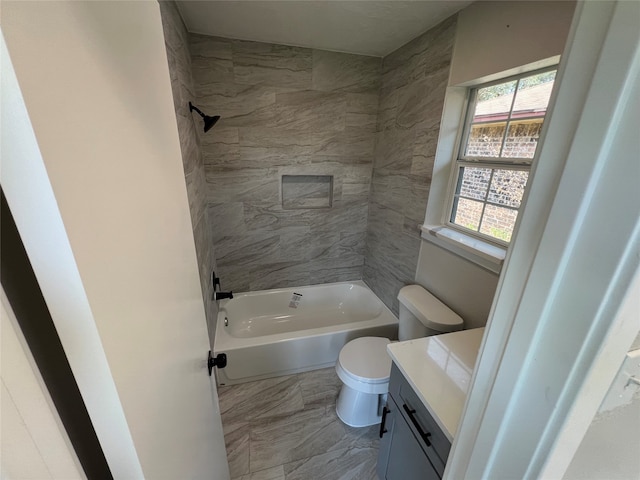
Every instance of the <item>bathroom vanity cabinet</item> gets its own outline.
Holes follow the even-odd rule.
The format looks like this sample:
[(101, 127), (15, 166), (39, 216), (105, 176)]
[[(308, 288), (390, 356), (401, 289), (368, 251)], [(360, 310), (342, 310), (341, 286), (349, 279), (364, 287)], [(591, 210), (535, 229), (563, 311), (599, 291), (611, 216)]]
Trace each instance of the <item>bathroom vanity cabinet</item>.
[(395, 364), (393, 364), (391, 372), (388, 398), (380, 428), (381, 440), (378, 461), (378, 476), (380, 480), (439, 480), (442, 476), (451, 445), (449, 441)]
[(484, 331), (480, 328), (387, 344), (387, 351), (393, 361), (390, 377), (387, 406), (381, 428), (381, 439), (378, 463), (378, 475), (380, 480), (439, 480), (443, 476), (445, 467), (466, 399), (473, 371)]

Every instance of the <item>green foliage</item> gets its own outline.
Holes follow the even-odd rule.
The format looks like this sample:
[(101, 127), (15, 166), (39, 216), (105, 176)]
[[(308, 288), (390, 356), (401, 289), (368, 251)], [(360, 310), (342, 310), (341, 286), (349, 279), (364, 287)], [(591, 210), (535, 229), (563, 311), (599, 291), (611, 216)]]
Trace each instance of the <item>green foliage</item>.
[(484, 88), (478, 90), (478, 101), (484, 101), (503, 96), (511, 94), (515, 91), (516, 81), (513, 81), (505, 83), (496, 85)]
[[(502, 240), (506, 242), (510, 242), (511, 238), (511, 232), (495, 227), (489, 227), (489, 231), (488, 235), (495, 238)], [(463, 227), (476, 232), (478, 231), (477, 227), (472, 223), (468, 223), (460, 226), (464, 226)]]
[(494, 227), (490, 227), (489, 229), (490, 231), (489, 235), (495, 238), (497, 238), (507, 242), (509, 242), (511, 238), (511, 232), (503, 230), (499, 228)]
[[(511, 238), (511, 232), (495, 227), (489, 227), (489, 231), (488, 235), (495, 238), (502, 240), (506, 242), (510, 242)], [(478, 231), (477, 226), (471, 223), (467, 223), (465, 224), (458, 224), (468, 229), (476, 232)]]
[[(515, 91), (516, 85), (516, 80), (480, 89), (478, 92), (478, 101), (485, 101), (502, 96), (511, 94)], [(549, 71), (521, 79), (519, 85), (518, 89), (521, 90), (546, 83), (554, 81), (556, 75), (556, 71)]]
[(554, 81), (556, 75), (556, 71), (550, 71), (544, 73), (521, 79), (519, 89), (520, 90), (528, 88), (550, 82)]

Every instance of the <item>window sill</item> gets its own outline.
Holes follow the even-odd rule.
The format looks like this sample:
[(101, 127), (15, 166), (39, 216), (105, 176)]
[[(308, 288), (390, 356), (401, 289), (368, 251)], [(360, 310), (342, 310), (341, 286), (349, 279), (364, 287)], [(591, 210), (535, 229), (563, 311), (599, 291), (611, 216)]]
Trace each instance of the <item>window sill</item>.
[(435, 244), (451, 252), (483, 267), (495, 273), (500, 273), (506, 254), (507, 249), (476, 238), (453, 229), (442, 225), (423, 225), (421, 228), (421, 234), (422, 238)]

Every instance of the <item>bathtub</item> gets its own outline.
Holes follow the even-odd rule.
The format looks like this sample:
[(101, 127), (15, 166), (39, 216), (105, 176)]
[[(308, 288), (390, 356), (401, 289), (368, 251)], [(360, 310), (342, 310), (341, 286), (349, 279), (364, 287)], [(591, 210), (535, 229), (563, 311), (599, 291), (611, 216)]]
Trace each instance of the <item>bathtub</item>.
[(220, 301), (213, 355), (224, 353), (227, 357), (227, 367), (216, 369), (217, 385), (228, 385), (328, 367), (335, 365), (340, 350), (350, 340), (364, 336), (380, 336), (393, 339), (397, 337), (398, 320), (394, 315), (362, 281), (353, 281), (302, 287), (269, 290), (235, 294), (233, 299)]

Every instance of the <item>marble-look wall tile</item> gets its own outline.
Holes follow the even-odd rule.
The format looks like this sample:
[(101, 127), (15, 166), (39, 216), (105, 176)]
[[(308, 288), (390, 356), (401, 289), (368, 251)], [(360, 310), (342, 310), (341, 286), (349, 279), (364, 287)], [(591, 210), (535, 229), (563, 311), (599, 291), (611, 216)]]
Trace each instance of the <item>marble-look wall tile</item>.
[(331, 214), (321, 216), (311, 227), (312, 232), (332, 231), (343, 232), (361, 232), (366, 230), (368, 210), (368, 204), (365, 200), (355, 201), (334, 206), (331, 210)]
[(389, 209), (401, 214), (404, 210), (407, 198), (407, 194), (411, 186), (411, 180), (407, 174), (397, 173), (392, 173), (388, 171), (374, 170), (370, 195), (370, 204), (377, 203), (384, 206)]
[(363, 269), (363, 261), (359, 261), (357, 265), (349, 267), (347, 266), (332, 266), (329, 268), (319, 270), (312, 275), (313, 283), (324, 283), (341, 282), (352, 281), (357, 273), (360, 276)]
[[(207, 220), (215, 247), (218, 270), (225, 289), (240, 291), (361, 279), (364, 262), (368, 201), (376, 141), (378, 98), (382, 68), (382, 59), (278, 45), (190, 35), (190, 43), (197, 104), (209, 114), (221, 115), (221, 119), (208, 134), (198, 133), (203, 155), (206, 184)], [(332, 206), (328, 208), (288, 209), (282, 205), (282, 175), (332, 175)]]
[[(192, 225), (196, 225), (205, 215), (207, 192), (204, 167), (201, 163), (189, 172), (185, 174), (185, 180), (187, 188), (192, 224)], [(206, 238), (202, 240), (207, 240)]]
[(452, 16), (384, 58), (383, 63), (382, 89), (389, 88), (397, 88), (421, 79), (434, 70), (439, 70), (443, 68), (449, 68), (453, 48), (456, 24), (456, 16)]
[(354, 127), (348, 126), (343, 130), (342, 143), (343, 149), (340, 155), (353, 158), (372, 158), (375, 150), (375, 136), (369, 128)]
[(413, 154), (414, 143), (416, 135), (416, 129), (405, 129), (396, 126), (377, 132), (377, 138), (374, 159), (374, 171), (383, 170), (403, 173), (410, 170)]
[(369, 205), (369, 211), (368, 234), (383, 231), (399, 231), (403, 224), (404, 220), (403, 214), (392, 209), (386, 205), (386, 202), (378, 203), (372, 200)]
[[(207, 323), (210, 343), (213, 346), (217, 313), (217, 304), (211, 300), (212, 288), (210, 281), (211, 272), (216, 268), (216, 260), (207, 211), (207, 186), (203, 160), (197, 130), (201, 126), (195, 124), (192, 115), (189, 111), (188, 103), (196, 98), (192, 75), (192, 58), (189, 50), (192, 40), (187, 32), (174, 1), (159, 1), (172, 89), (187, 193), (188, 198), (203, 300), (203, 305)], [(205, 55), (209, 60), (215, 56), (211, 51)]]
[(244, 41), (233, 41), (233, 65), (235, 82), (239, 84), (257, 84), (289, 87), (304, 90), (311, 88), (312, 70), (312, 51), (306, 48), (264, 43)]
[(184, 170), (187, 175), (192, 172), (200, 166), (201, 155), (197, 136), (192, 118), (178, 114), (176, 117), (180, 142)]
[(205, 83), (207, 78), (210, 78), (212, 74), (217, 78), (225, 78), (228, 82), (233, 82), (232, 42), (226, 39), (195, 34), (191, 34), (189, 48), (193, 59), (192, 74), (195, 83), (200, 84)]
[(221, 269), (230, 268), (246, 269), (258, 263), (266, 263), (280, 252), (282, 245), (280, 241), (280, 235), (273, 232), (257, 233), (246, 234), (239, 236), (226, 236), (221, 240), (216, 243), (217, 263)]
[(365, 199), (368, 197), (370, 190), (370, 183), (344, 183), (342, 189), (343, 198), (358, 198)]
[(209, 203), (219, 203), (251, 201), (255, 201), (275, 203), (280, 201), (280, 180), (277, 169), (264, 168), (236, 170), (229, 170), (225, 172), (218, 171), (214, 166), (207, 164), (205, 170), (207, 185), (207, 197)]
[(235, 167), (240, 168), (255, 168), (259, 166), (293, 166), (312, 163), (315, 155), (324, 153), (332, 143), (337, 143), (338, 133), (330, 131), (312, 132), (308, 134), (302, 134), (298, 131), (285, 128), (248, 127), (240, 129), (240, 139), (241, 145), (239, 161)]
[(430, 183), (433, 171), (435, 157), (437, 145), (437, 140), (439, 132), (439, 127), (429, 129), (421, 129), (418, 131), (414, 141), (412, 161), (410, 174), (418, 176), (423, 176)]
[(420, 129), (432, 129), (439, 126), (442, 108), (442, 100), (444, 96), (449, 74), (449, 69), (446, 67), (432, 73), (420, 80), (416, 81), (399, 89), (398, 100), (396, 115), (396, 126), (407, 129), (420, 124)]
[(356, 127), (365, 130), (375, 132), (377, 125), (377, 115), (379, 94), (377, 93), (350, 93), (346, 95), (346, 127)]
[(340, 91), (356, 93), (378, 92), (380, 85), (380, 76), (381, 58), (319, 50), (313, 50), (313, 89), (321, 91)]
[(224, 202), (220, 203), (207, 203), (207, 213), (212, 240), (215, 244), (227, 236), (239, 236), (244, 234), (247, 230), (245, 223), (245, 217), (244, 212), (245, 204), (242, 202)]
[[(232, 83), (221, 83), (216, 81), (218, 77), (208, 77), (209, 83), (199, 83), (194, 86), (199, 105), (208, 112), (221, 116), (220, 123), (216, 125), (216, 128), (231, 126), (247, 126), (246, 122), (250, 121), (252, 125), (259, 125), (266, 119), (271, 119), (275, 115), (271, 108), (276, 102), (276, 94), (278, 89), (261, 85), (240, 85)], [(198, 59), (194, 57), (193, 62), (194, 68), (199, 65)]]
[(280, 239), (282, 244), (286, 245), (286, 250), (278, 251), (277, 259), (281, 261), (294, 261), (303, 263), (323, 255), (339, 240), (339, 234), (326, 233), (318, 235), (310, 233), (308, 228), (298, 228), (285, 231), (280, 234)]
[(375, 257), (368, 255), (363, 270), (363, 275), (367, 284), (385, 304), (394, 312), (398, 312), (398, 305), (397, 294), (402, 287), (414, 280), (399, 279), (394, 276), (393, 273), (387, 270), (386, 265), (379, 261)]
[(348, 164), (343, 167), (343, 185), (348, 184), (368, 184), (370, 183), (373, 167), (371, 163), (368, 162), (363, 164)]
[(281, 204), (255, 202), (243, 202), (243, 210), (245, 231), (279, 231), (288, 227), (309, 227), (312, 223), (314, 219), (324, 214), (321, 212), (315, 212), (311, 209), (299, 210), (286, 210), (282, 208)]
[[(217, 264), (225, 289), (246, 290), (364, 278), (395, 312), (398, 287), (413, 280), (419, 245), (419, 225), (424, 218), (455, 30), (455, 18), (451, 18), (383, 59), (300, 48), (178, 33), (166, 40), (173, 71), (171, 81), (181, 98), (176, 99), (180, 129), (186, 132), (183, 151), (194, 225), (198, 225), (198, 241), (216, 245), (216, 256), (198, 255), (201, 263)], [(332, 208), (289, 210), (282, 207), (282, 175), (333, 175)], [(184, 107), (184, 99), (193, 94), (202, 110), (222, 117), (214, 129), (205, 135), (193, 123), (193, 118)], [(189, 46), (192, 56), (187, 60), (174, 53)], [(190, 67), (195, 83), (181, 80)], [(207, 225), (208, 239), (202, 238), (203, 225)], [(204, 182), (195, 180), (204, 169)]]
[(423, 224), (431, 179), (455, 33), (456, 16), (448, 19), (383, 59), (382, 77), (377, 118), (377, 134), (368, 212), (365, 264), (363, 270), (363, 279), (394, 313), (398, 312), (397, 294), (401, 287), (414, 281), (420, 243), (419, 225)]
[(200, 143), (203, 153), (204, 164), (229, 169), (236, 167), (240, 161), (240, 143), (239, 139), (240, 133), (238, 128), (234, 127), (226, 127), (223, 125), (216, 125), (216, 135), (202, 135)]
[(387, 129), (395, 126), (395, 122), (398, 99), (398, 90), (389, 88), (381, 88), (379, 99), (377, 119), (377, 131), (381, 132)]
[(410, 186), (407, 191), (406, 200), (402, 213), (403, 213), (405, 225), (414, 225), (410, 227), (411, 236), (418, 234), (418, 225), (423, 224), (425, 216), (427, 203), (429, 192), (429, 185), (420, 178), (414, 179), (410, 176), (409, 178)]
[(242, 290), (248, 290), (252, 291), (269, 289), (276, 285), (281, 288), (301, 286), (309, 285), (313, 283), (322, 283), (320, 282), (311, 282), (311, 274), (305, 264), (297, 261), (286, 261), (282, 262), (277, 262), (260, 264), (255, 266), (249, 271), (247, 276), (240, 277), (237, 281), (242, 281)]

